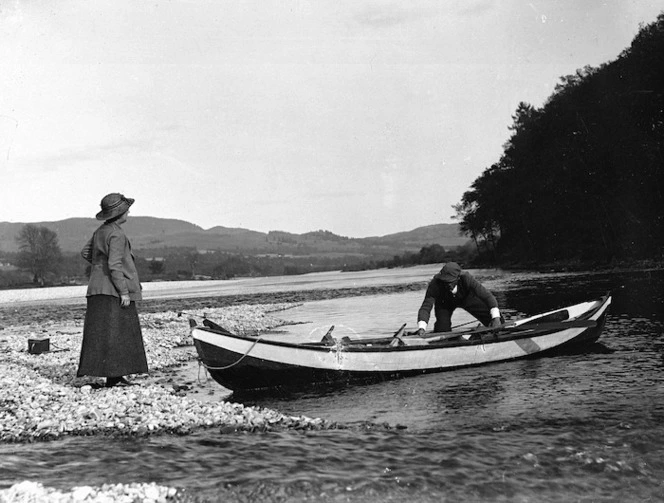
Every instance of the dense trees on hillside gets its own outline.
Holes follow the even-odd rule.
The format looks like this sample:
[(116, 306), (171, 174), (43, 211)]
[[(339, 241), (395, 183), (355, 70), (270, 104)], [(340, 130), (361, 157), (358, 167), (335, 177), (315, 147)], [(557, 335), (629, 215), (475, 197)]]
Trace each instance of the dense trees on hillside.
[[(468, 262), (475, 251), (466, 247), (448, 250), (437, 244), (422, 247), (419, 252), (408, 252), (391, 258), (376, 256), (372, 258), (361, 254), (343, 255), (334, 253), (314, 255), (282, 255), (270, 254), (256, 255), (207, 250), (200, 251), (192, 247), (145, 249), (135, 251), (136, 264), (141, 281), (207, 279), (228, 279), (240, 277), (289, 275), (338, 270), (360, 270), (387, 267), (398, 267), (443, 262), (449, 260)], [(58, 275), (50, 274), (46, 284), (84, 284), (90, 273), (90, 265), (82, 259), (79, 253), (66, 252), (56, 259)], [(18, 268), (20, 253), (0, 252), (0, 288), (26, 287), (33, 279), (32, 273), (28, 273), (29, 263), (24, 260), (22, 270)], [(36, 285), (45, 284), (38, 281)]]
[(662, 259), (664, 250), (664, 13), (655, 22), (642, 28), (630, 46), (614, 61), (596, 68), (588, 67), (562, 78), (554, 93), (540, 110), (522, 102), (513, 116), (512, 132), (499, 161), (484, 171), (454, 208), (463, 231), (473, 239), (484, 256), (503, 262), (536, 263), (573, 260), (603, 262), (614, 260)]
[(146, 281), (158, 279), (168, 280), (201, 278), (222, 279), (229, 279), (237, 277), (286, 275), (335, 270), (366, 260), (364, 256), (342, 255), (277, 255), (267, 254), (257, 255), (208, 250), (204, 252), (191, 248), (166, 248), (160, 249), (136, 251), (136, 263), (141, 280)]
[(418, 253), (407, 252), (401, 255), (397, 255), (389, 259), (364, 261), (353, 264), (344, 265), (343, 271), (385, 268), (406, 267), (418, 265), (437, 264), (452, 261), (464, 264), (471, 263), (477, 255), (476, 251), (469, 245), (454, 248), (447, 250), (439, 244), (432, 244), (421, 248)]

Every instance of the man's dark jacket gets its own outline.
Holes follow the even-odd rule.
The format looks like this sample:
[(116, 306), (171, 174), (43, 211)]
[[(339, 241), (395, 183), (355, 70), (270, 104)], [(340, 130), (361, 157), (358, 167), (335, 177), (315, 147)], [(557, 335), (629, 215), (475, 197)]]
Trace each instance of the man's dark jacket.
[[(457, 291), (455, 295), (449, 290), (448, 285), (436, 276), (429, 283), (424, 300), (418, 312), (418, 321), (429, 322), (431, 310), (435, 308), (437, 322), (443, 316), (449, 318), (454, 310), (458, 307), (464, 308), (479, 319), (482, 323), (487, 324), (490, 319), (489, 311), (493, 308), (497, 308), (498, 304), (494, 295), (490, 292), (470, 274), (463, 270), (459, 276), (457, 284)], [(486, 316), (478, 317), (476, 311), (478, 306), (486, 306)]]

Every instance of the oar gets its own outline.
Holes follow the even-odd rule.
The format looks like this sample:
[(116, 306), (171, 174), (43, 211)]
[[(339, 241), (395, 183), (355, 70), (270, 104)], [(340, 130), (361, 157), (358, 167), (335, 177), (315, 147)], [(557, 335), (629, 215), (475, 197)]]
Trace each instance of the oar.
[(336, 344), (336, 340), (332, 337), (331, 333), (332, 333), (335, 327), (333, 324), (326, 333), (321, 340), (321, 343), (323, 343), (327, 345), (334, 345)]
[(452, 339), (463, 336), (472, 336), (478, 334), (504, 332), (514, 332), (538, 330), (551, 330), (573, 328), (586, 328), (596, 326), (596, 321), (590, 320), (575, 320), (567, 322), (557, 322), (525, 324), (519, 325), (510, 324), (497, 327), (484, 327), (461, 331), (439, 332), (434, 332), (426, 333), (421, 336), (402, 336), (406, 323), (392, 336), (385, 337), (358, 339), (351, 339), (348, 337), (343, 337), (341, 341), (343, 345), (389, 344), (395, 346), (401, 343), (408, 345), (415, 345), (436, 342), (444, 340)]
[(571, 328), (589, 328), (597, 326), (597, 322), (593, 320), (573, 320), (568, 322), (556, 322), (515, 325), (502, 325), (498, 327), (485, 327), (464, 332), (458, 333), (453, 333), (449, 332), (441, 334), (433, 334), (427, 337), (421, 337), (428, 343), (435, 342), (452, 338), (459, 336), (471, 337), (488, 333), (493, 333), (497, 336), (500, 332), (515, 333), (533, 331), (564, 330)]
[(400, 340), (403, 335), (405, 328), (407, 324), (405, 322), (392, 336), (372, 338), (355, 339), (351, 339), (346, 336), (341, 339), (342, 344), (347, 345), (355, 345), (378, 344), (387, 344), (393, 342), (395, 339)]
[[(471, 332), (479, 328), (485, 328), (480, 325), (479, 327), (475, 327), (470, 329), (459, 330), (455, 330), (455, 329), (479, 322), (477, 319), (471, 321), (453, 326), (448, 332), (426, 332), (422, 335), (417, 336), (417, 338), (423, 338), (440, 337), (443, 333), (448, 334), (443, 338), (452, 338), (457, 337), (463, 334)], [(407, 335), (415, 335), (417, 332), (413, 332)]]
[(574, 328), (582, 328), (595, 327), (598, 323), (594, 320), (570, 320), (572, 321), (557, 322), (527, 323), (518, 325), (514, 324), (501, 325), (497, 327), (485, 327), (473, 330), (469, 333), (474, 334), (486, 332), (509, 331), (532, 330), (550, 330)]
[(433, 342), (457, 338), (465, 334), (467, 334), (470, 332), (447, 332), (443, 333), (432, 333), (421, 336), (406, 337), (401, 340), (407, 346), (420, 346), (429, 344)]
[(393, 336), (391, 343), (390, 341), (390, 346), (397, 346), (403, 344), (403, 342), (402, 338), (405, 328), (407, 324), (405, 322), (400, 328)]

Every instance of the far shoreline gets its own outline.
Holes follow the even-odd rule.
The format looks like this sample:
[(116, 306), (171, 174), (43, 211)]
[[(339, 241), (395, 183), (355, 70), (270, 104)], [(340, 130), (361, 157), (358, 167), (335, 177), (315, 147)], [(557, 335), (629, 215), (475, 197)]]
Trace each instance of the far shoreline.
[[(664, 259), (641, 259), (627, 262), (623, 260), (609, 263), (602, 262), (570, 260), (543, 263), (515, 262), (508, 262), (498, 263), (490, 261), (475, 260), (468, 263), (459, 262), (464, 269), (472, 270), (477, 269), (498, 269), (513, 272), (562, 272), (576, 272), (603, 273), (657, 270), (664, 270)], [(154, 284), (183, 282), (205, 283), (209, 281), (217, 281), (228, 282), (262, 278), (277, 278), (281, 277), (294, 278), (305, 276), (312, 273), (303, 274), (264, 276), (238, 276), (226, 279), (209, 278), (205, 279), (160, 279), (142, 280), (142, 284)], [(77, 287), (84, 288), (88, 285), (86, 278), (79, 278), (69, 283), (38, 285), (28, 283), (11, 286), (0, 286), (0, 291), (40, 290), (58, 288)], [(314, 272), (313, 274), (324, 273), (331, 273), (350, 274), (354, 273), (385, 270), (410, 269), (418, 267), (439, 266), (443, 263), (432, 263), (428, 264), (416, 264), (396, 267), (364, 268), (348, 270), (340, 269), (334, 269)]]
[[(188, 311), (199, 311), (208, 308), (219, 308), (237, 305), (247, 305), (295, 304), (312, 301), (371, 295), (389, 294), (423, 290), (428, 282), (428, 277), (420, 282), (393, 285), (330, 289), (315, 289), (269, 293), (242, 294), (232, 295), (223, 294), (189, 298), (147, 299), (138, 302), (139, 313), (149, 314), (169, 311), (180, 312), (185, 316)], [(20, 306), (9, 304), (0, 305), (0, 325), (18, 325), (27, 323), (58, 322), (65, 320), (82, 320), (85, 315), (86, 305), (84, 297), (79, 303), (64, 304), (51, 300), (42, 300), (24, 303)]]
[[(424, 275), (421, 280), (402, 283), (396, 282), (362, 287), (314, 288), (307, 288), (300, 290), (285, 288), (280, 291), (232, 294), (226, 293), (208, 293), (194, 296), (147, 298), (138, 302), (139, 312), (147, 314), (168, 311), (182, 312), (184, 316), (189, 311), (238, 305), (260, 304), (264, 305), (285, 303), (296, 304), (305, 302), (372, 295), (391, 294), (424, 290), (430, 278)], [(66, 300), (58, 299), (36, 299), (18, 303), (0, 302), (0, 327), (15, 324), (54, 322), (66, 320), (80, 320), (84, 318), (86, 306), (84, 292), (79, 298)], [(656, 261), (642, 261), (629, 264), (617, 264), (612, 267), (590, 268), (559, 264), (543, 265), (536, 267), (503, 266), (499, 267), (489, 264), (472, 264), (467, 269), (498, 269), (514, 273), (527, 272), (546, 274), (557, 273), (586, 274), (619, 274), (623, 273), (660, 271), (664, 270), (664, 262)], [(205, 284), (205, 280), (195, 282)], [(41, 287), (47, 289), (53, 287)]]

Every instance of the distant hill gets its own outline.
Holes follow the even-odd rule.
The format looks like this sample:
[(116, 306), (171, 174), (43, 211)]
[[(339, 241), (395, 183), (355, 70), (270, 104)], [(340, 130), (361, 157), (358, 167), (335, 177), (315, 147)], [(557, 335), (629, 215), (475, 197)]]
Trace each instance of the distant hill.
[[(294, 255), (348, 255), (391, 256), (409, 251), (418, 251), (425, 245), (438, 244), (447, 249), (463, 246), (469, 239), (459, 235), (458, 224), (439, 224), (416, 228), (411, 231), (365, 238), (347, 238), (323, 230), (299, 234), (277, 231), (265, 233), (246, 229), (217, 226), (206, 230), (194, 224), (180, 220), (133, 216), (125, 225), (126, 232), (131, 237), (132, 245), (135, 250), (155, 251), (166, 248), (181, 247), (195, 248), (201, 251), (216, 250), (254, 255), (269, 254)], [(78, 252), (101, 222), (90, 218), (72, 218), (53, 222), (34, 222), (33, 225), (48, 227), (57, 233), (63, 252)], [(15, 238), (25, 223), (0, 222), (0, 251), (15, 252), (18, 248)]]
[(362, 238), (361, 241), (368, 242), (393, 243), (417, 248), (418, 250), (423, 246), (431, 244), (439, 244), (446, 248), (462, 246), (470, 239), (465, 236), (461, 236), (458, 224), (434, 224), (436, 225), (423, 226), (410, 231), (402, 232), (379, 237)]

